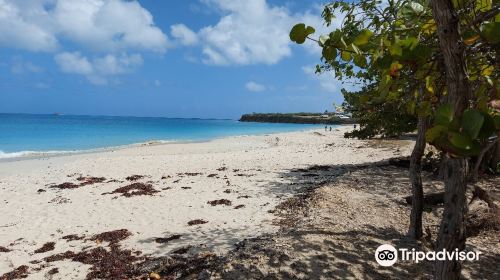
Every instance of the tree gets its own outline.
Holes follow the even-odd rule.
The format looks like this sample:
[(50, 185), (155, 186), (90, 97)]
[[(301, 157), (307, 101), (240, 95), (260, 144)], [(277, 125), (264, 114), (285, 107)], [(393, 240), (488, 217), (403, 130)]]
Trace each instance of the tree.
[[(357, 2), (337, 1), (327, 5), (322, 15), (328, 27), (336, 14), (342, 14), (344, 18), (341, 27), (317, 39), (311, 38), (315, 28), (300, 24), (293, 27), (289, 38), (298, 43), (302, 43), (308, 38), (317, 42), (322, 49), (322, 65), (317, 65), (317, 72), (333, 71), (338, 79), (353, 79), (374, 87), (370, 94), (359, 98), (360, 104), (377, 105), (394, 102), (400, 106), (406, 104), (407, 112), (419, 117), (417, 142), (413, 151), (410, 175), (412, 179), (413, 201), (410, 234), (418, 239), (421, 235), (422, 192), (420, 174), (420, 162), (425, 143), (423, 139), (445, 153), (447, 171), (444, 179), (446, 188), (445, 210), (438, 239), (439, 246), (448, 250), (463, 249), (465, 244), (464, 221), (466, 210), (465, 195), (468, 166), (471, 159), (481, 160), (481, 152), (488, 148), (498, 137), (500, 126), (500, 113), (493, 105), (499, 98), (499, 83), (498, 58), (500, 22), (498, 2), (493, 5), (490, 0), (475, 1), (469, 0), (432, 0), (431, 5), (426, 1), (410, 1), (390, 0), (385, 4), (375, 0), (362, 0)], [(460, 275), (460, 265), (453, 261), (436, 263), (436, 279), (454, 279)], [(384, 123), (391, 120), (380, 118)], [(431, 126), (426, 129), (430, 120)]]

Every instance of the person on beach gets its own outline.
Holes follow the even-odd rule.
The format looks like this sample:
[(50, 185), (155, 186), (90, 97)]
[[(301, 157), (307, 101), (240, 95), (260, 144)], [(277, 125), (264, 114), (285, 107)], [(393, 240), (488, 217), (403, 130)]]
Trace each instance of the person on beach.
[(332, 127), (330, 125), (329, 131), (330, 129), (330, 133), (332, 131)]
[(327, 131), (327, 127), (329, 126), (325, 126), (325, 131)]

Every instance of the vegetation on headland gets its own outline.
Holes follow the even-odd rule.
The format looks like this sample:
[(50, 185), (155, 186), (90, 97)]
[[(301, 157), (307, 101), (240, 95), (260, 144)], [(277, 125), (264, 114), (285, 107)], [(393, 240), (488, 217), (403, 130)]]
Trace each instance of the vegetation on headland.
[(328, 125), (343, 124), (353, 124), (357, 122), (354, 119), (346, 117), (341, 118), (341, 117), (334, 114), (308, 113), (255, 113), (251, 114), (246, 114), (242, 115), (239, 121), (244, 122), (254, 122), (277, 123), (285, 123), (308, 124), (324, 124)]
[[(390, 124), (401, 122), (399, 118), (385, 119), (384, 109), (391, 108), (418, 118), (416, 143), (411, 157), (409, 175), (412, 187), (413, 201), (408, 234), (413, 239), (423, 239), (422, 214), (424, 206), (424, 195), (422, 185), (422, 160), (427, 143), (439, 150), (442, 156), (443, 180), (445, 186), (444, 207), (436, 249), (451, 251), (465, 249), (467, 235), (465, 227), (467, 212), (466, 194), (470, 181), (475, 182), (485, 161), (485, 154), (499, 154), (500, 124), (500, 77), (498, 55), (500, 19), (500, 5), (495, 1), (482, 1), (468, 0), (460, 1), (440, 0), (424, 1), (420, 0), (410, 1), (390, 0), (386, 2), (376, 0), (336, 1), (326, 5), (322, 15), (326, 26), (330, 26), (336, 15), (342, 14), (344, 18), (339, 28), (316, 39), (311, 37), (315, 29), (302, 23), (295, 25), (290, 32), (290, 39), (300, 45), (308, 39), (317, 42), (322, 49), (322, 65), (317, 65), (317, 72), (332, 71), (339, 80), (350, 81), (354, 80), (365, 86), (354, 107), (362, 108), (361, 112), (382, 112), (370, 121)], [(461, 262), (457, 260), (435, 261), (434, 270), (434, 279), (459, 279), (461, 275)], [(497, 157), (492, 166), (488, 165), (493, 172), (498, 171), (500, 164)], [(473, 187), (475, 194), (484, 192), (477, 185)], [(498, 217), (499, 209), (492, 209)]]

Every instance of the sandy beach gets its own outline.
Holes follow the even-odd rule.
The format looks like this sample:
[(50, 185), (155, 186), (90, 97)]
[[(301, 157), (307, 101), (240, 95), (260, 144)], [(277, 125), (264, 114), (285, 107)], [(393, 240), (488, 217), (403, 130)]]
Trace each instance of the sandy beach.
[[(377, 148), (377, 144), (343, 138), (343, 133), (351, 127), (337, 127), (333, 132), (321, 130), (252, 136), (230, 137), (207, 142), (152, 145), (145, 145), (105, 152), (34, 159), (0, 163), (0, 196), (2, 200), (0, 222), (0, 244), (7, 252), (0, 252), (0, 275), (22, 266), (28, 266), (29, 279), (45, 279), (49, 270), (57, 268), (59, 273), (49, 276), (55, 279), (84, 279), (90, 266), (69, 260), (43, 262), (44, 258), (68, 251), (75, 251), (108, 245), (106, 240), (92, 239), (96, 234), (124, 229), (132, 234), (120, 243), (121, 247), (139, 252), (144, 256), (163, 256), (181, 249), (191, 252), (210, 251), (221, 254), (233, 248), (235, 242), (277, 231), (277, 226), (273, 224), (273, 210), (277, 205), (298, 192), (307, 183), (293, 184), (284, 174), (293, 170), (318, 165), (343, 165), (373, 162), (408, 154), (411, 148), (410, 141), (398, 141), (397, 147)], [(313, 183), (318, 183), (317, 175), (312, 174), (306, 179)]]

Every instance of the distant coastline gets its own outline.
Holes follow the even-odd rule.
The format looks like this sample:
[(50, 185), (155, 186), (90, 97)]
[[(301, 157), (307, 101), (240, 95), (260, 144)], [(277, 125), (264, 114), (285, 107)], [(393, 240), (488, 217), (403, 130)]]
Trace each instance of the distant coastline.
[(323, 114), (319, 113), (288, 113), (284, 114), (280, 113), (255, 113), (251, 114), (243, 114), (239, 120), (241, 122), (250, 122), (273, 123), (285, 123), (308, 124), (325, 124), (329, 125), (342, 124), (355, 124), (356, 120), (344, 115), (331, 113), (327, 113)]

